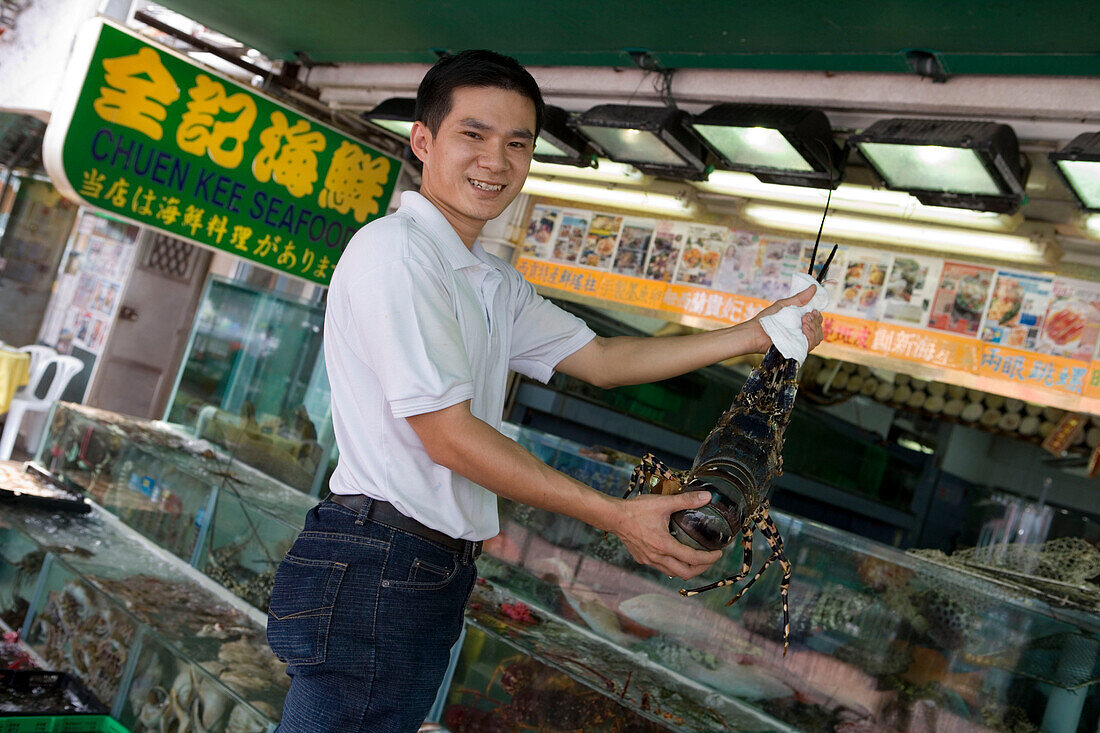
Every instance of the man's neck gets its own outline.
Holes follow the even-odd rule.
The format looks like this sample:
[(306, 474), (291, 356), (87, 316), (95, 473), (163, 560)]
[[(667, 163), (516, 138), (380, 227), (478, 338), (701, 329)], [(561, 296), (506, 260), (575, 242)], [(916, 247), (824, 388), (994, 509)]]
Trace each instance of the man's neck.
[(467, 248), (472, 250), (473, 245), (484, 226), (484, 222), (471, 219), (461, 214), (434, 197), (431, 192), (421, 186), (420, 192), (445, 218)]

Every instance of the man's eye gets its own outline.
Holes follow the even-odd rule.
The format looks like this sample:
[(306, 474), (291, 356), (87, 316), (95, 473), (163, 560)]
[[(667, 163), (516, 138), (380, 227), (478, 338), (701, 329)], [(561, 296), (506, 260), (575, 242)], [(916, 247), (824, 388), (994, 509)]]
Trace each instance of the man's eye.
[(471, 131), (467, 131), (463, 133), (469, 137), (473, 139), (481, 139), (481, 137), (478, 133)]
[(510, 144), (514, 148), (522, 150), (527, 148), (527, 143), (520, 141), (515, 141)]

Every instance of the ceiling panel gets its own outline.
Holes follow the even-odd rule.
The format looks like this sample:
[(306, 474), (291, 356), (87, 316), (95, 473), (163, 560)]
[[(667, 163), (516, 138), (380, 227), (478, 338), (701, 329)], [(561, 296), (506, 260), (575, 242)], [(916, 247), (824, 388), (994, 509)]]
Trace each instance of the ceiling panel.
[(905, 50), (917, 48), (937, 53), (950, 74), (1100, 75), (1100, 3), (1084, 0), (984, 0), (979, 2), (874, 0), (765, 2), (637, 0), (627, 3), (592, 0), (557, 0), (553, 2), (422, 0), (411, 2), (367, 2), (352, 0), (160, 0), (162, 4), (262, 51), (271, 58), (294, 59), (300, 51), (316, 62), (355, 63), (426, 63), (435, 60), (434, 49), (493, 48), (530, 65), (618, 66), (632, 63), (625, 49), (640, 48), (654, 54), (665, 68), (726, 68), (897, 72), (906, 71)]

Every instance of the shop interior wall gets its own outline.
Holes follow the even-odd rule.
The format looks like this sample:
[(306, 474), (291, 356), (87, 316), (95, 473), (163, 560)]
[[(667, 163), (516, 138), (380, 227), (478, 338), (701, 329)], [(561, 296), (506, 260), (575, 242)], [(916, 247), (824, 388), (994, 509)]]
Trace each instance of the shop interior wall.
[(1083, 474), (1083, 467), (1062, 468), (1051, 465), (1052, 456), (1039, 446), (960, 425), (949, 425), (948, 437), (940, 451), (940, 465), (943, 470), (961, 477), (978, 485), (1036, 499), (1040, 498), (1045, 478), (1052, 478), (1052, 483), (1046, 498), (1049, 503), (1095, 515), (1100, 515), (1100, 479), (1091, 479)]

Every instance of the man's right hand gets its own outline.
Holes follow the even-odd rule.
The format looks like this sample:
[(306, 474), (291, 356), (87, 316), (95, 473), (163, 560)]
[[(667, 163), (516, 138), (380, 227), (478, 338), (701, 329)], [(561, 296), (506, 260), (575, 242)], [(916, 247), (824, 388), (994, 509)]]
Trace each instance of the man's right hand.
[(634, 559), (639, 563), (649, 565), (669, 576), (677, 576), (685, 580), (695, 577), (704, 572), (722, 556), (722, 551), (704, 551), (694, 549), (677, 541), (669, 532), (670, 515), (677, 511), (700, 507), (706, 504), (710, 498), (707, 492), (690, 492), (685, 494), (669, 495), (644, 494), (622, 502), (618, 506), (620, 514), (618, 523), (611, 529), (622, 541)]

